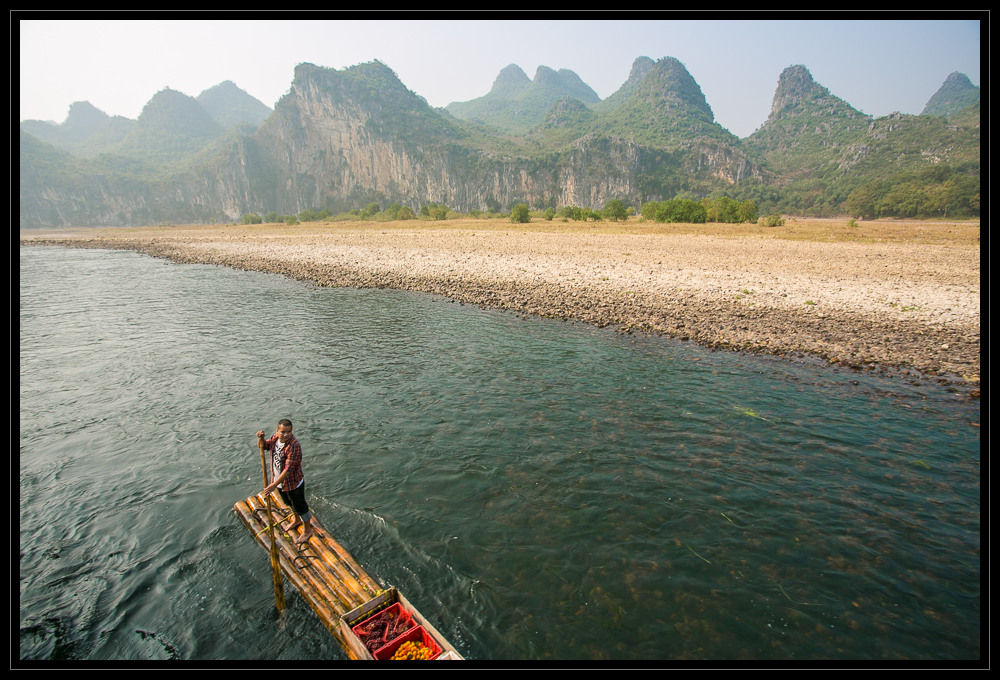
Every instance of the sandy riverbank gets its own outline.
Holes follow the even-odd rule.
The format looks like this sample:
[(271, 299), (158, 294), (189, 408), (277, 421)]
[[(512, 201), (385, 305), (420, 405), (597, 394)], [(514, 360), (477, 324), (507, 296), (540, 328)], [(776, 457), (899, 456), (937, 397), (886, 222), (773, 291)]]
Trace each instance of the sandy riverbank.
[(979, 224), (864, 223), (847, 231), (841, 221), (792, 221), (784, 227), (767, 229), (753, 225), (686, 228), (638, 223), (625, 225), (542, 222), (516, 226), (502, 221), (469, 220), (443, 223), (413, 222), (99, 229), (21, 232), (21, 245), (49, 244), (128, 249), (181, 262), (212, 263), (244, 269), (276, 272), (322, 285), (405, 289), (440, 294), (458, 301), (520, 313), (578, 320), (631, 332), (661, 333), (712, 347), (790, 356), (811, 356), (860, 369), (914, 371), (941, 381), (978, 387), (980, 380), (980, 261)]

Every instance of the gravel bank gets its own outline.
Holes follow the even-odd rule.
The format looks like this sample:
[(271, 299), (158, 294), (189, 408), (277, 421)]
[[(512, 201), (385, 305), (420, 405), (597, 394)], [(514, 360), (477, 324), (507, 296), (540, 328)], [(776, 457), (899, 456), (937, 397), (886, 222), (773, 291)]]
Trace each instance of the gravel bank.
[(197, 230), (150, 230), (140, 235), (76, 232), (69, 234), (22, 233), (21, 245), (48, 243), (91, 247), (128, 249), (181, 262), (198, 262), (279, 273), (320, 285), (404, 289), (439, 294), (457, 301), (524, 314), (578, 320), (627, 332), (649, 332), (673, 336), (715, 348), (799, 357), (811, 356), (862, 370), (890, 370), (932, 376), (937, 381), (978, 387), (980, 380), (980, 251), (978, 245), (798, 241), (763, 237), (728, 238), (708, 235), (577, 233), (419, 228), (382, 230), (370, 225), (363, 228), (266, 230), (238, 227)]

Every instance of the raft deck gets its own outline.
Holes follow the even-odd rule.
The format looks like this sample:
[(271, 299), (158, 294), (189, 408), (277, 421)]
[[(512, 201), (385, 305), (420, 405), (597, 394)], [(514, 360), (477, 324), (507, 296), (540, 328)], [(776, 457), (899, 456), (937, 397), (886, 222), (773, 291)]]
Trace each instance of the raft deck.
[[(321, 621), (340, 643), (350, 659), (373, 659), (350, 629), (359, 612), (376, 610), (380, 606), (399, 601), (412, 611), (414, 619), (430, 633), (443, 650), (438, 659), (461, 659), (456, 650), (393, 588), (385, 588), (374, 580), (313, 516), (314, 534), (305, 545), (294, 544), (294, 538), (281, 528), (281, 523), (291, 512), (276, 493), (271, 495), (272, 515), (276, 523), (274, 532), (281, 571), (289, 582), (293, 584)], [(266, 499), (258, 494), (236, 503), (234, 509), (260, 545), (269, 553), (271, 549)]]

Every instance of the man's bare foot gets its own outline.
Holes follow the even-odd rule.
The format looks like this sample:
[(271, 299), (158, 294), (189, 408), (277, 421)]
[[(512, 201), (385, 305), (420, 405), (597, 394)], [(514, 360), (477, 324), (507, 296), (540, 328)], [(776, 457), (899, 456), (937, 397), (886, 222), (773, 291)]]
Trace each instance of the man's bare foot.
[(303, 544), (307, 542), (315, 533), (311, 527), (307, 525), (302, 534), (299, 538), (295, 539), (295, 544)]
[(299, 527), (302, 526), (302, 521), (297, 519), (285, 527), (285, 530), (290, 532)]

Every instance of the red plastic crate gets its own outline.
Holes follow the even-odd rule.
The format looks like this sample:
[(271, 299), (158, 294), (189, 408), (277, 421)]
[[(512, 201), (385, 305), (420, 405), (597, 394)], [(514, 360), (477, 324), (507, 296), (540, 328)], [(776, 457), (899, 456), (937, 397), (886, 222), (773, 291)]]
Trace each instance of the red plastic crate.
[(427, 632), (422, 626), (417, 626), (374, 652), (373, 656), (377, 660), (391, 660), (392, 657), (402, 644), (409, 641), (414, 641), (421, 642), (432, 649), (430, 660), (436, 659), (441, 653), (442, 649), (432, 637)]
[[(410, 613), (403, 608), (398, 602), (374, 614), (352, 628), (355, 634), (369, 650), (374, 651), (416, 627)], [(368, 639), (370, 627), (380, 619), (388, 619), (389, 624), (374, 646), (370, 645)]]

